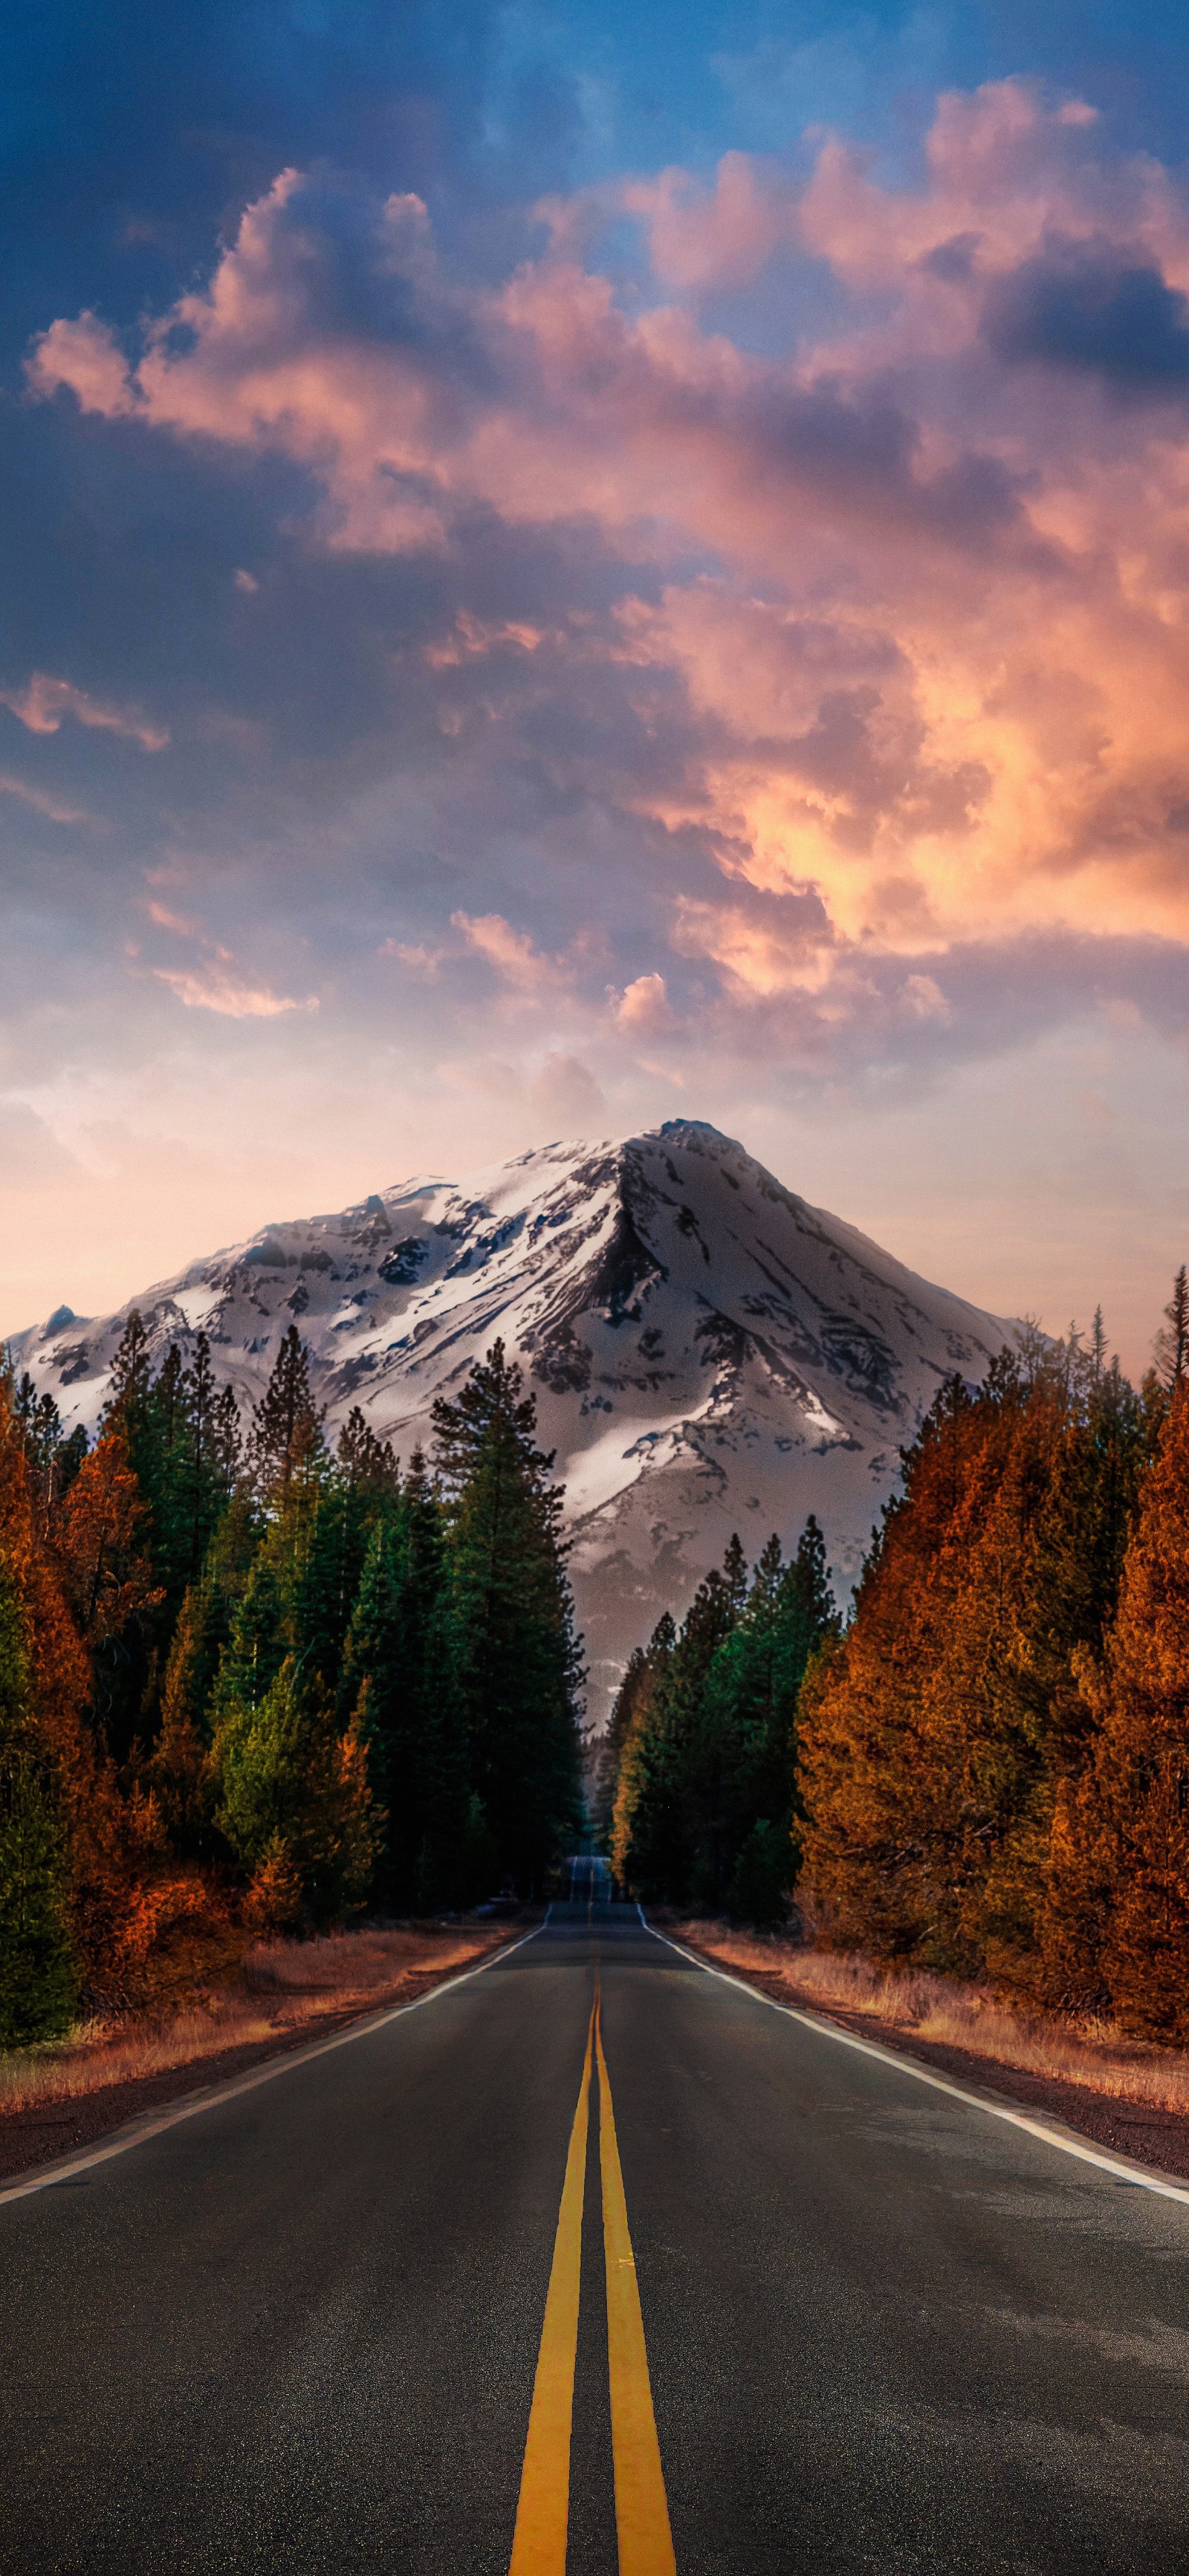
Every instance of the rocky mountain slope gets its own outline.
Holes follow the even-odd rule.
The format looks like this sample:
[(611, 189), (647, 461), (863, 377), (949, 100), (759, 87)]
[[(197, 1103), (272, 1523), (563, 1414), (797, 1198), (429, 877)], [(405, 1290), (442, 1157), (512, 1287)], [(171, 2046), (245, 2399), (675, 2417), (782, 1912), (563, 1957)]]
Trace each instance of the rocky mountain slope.
[(540, 1433), (566, 1483), (575, 1590), (591, 1668), (591, 1714), (601, 1715), (623, 1659), (667, 1606), (679, 1613), (735, 1528), (753, 1557), (774, 1528), (792, 1545), (811, 1509), (824, 1527), (839, 1589), (847, 1590), (898, 1471), (898, 1455), (949, 1372), (977, 1381), (1014, 1328), (920, 1279), (844, 1222), (805, 1204), (734, 1142), (700, 1121), (677, 1121), (620, 1142), (548, 1145), (457, 1183), (422, 1178), (391, 1188), (340, 1214), (267, 1226), (251, 1241), (198, 1262), (100, 1322), (75, 1318), (66, 1307), (13, 1341), (13, 1359), (53, 1393), (67, 1423), (97, 1421), (128, 1307), (139, 1304), (157, 1354), (206, 1330), (216, 1368), (248, 1407), (260, 1394), (285, 1329), (297, 1320), (330, 1428), (356, 1403), (405, 1458), (429, 1437), (433, 1397), (453, 1390), (498, 1333), (518, 1353), (538, 1401)]

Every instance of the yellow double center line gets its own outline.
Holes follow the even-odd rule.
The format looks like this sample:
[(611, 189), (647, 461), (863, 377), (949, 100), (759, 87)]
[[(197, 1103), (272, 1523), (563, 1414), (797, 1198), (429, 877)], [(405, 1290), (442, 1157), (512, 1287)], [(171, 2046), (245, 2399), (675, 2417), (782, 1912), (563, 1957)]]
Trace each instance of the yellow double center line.
[(675, 2565), (609, 2079), (602, 2040), (600, 1995), (597, 1990), (588, 2031), (580, 2090), (571, 2133), (529, 2424), (509, 2576), (565, 2576), (569, 2505), (569, 2466), (579, 2309), (582, 2229), (593, 2051), (599, 2077), (599, 2127), (614, 2482), (620, 2576), (676, 2576)]

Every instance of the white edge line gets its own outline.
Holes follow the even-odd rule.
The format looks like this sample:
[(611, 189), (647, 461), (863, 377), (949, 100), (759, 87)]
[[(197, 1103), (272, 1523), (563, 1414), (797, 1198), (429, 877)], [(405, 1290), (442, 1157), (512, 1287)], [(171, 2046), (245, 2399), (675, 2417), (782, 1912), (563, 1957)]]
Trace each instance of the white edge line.
[(1028, 2114), (991, 2101), (889, 2047), (851, 2033), (820, 2015), (783, 2003), (751, 1986), (743, 1979), (711, 1964), (647, 1923), (641, 1906), (640, 1919), (646, 1931), (692, 1964), (819, 2035), (876, 2060), (991, 2117), (1007, 2123), (1070, 2156), (1154, 2194), (1189, 2204), (1189, 2185), (1177, 2185), (1141, 2165), (1124, 2161), (1065, 2134)]
[(194, 2099), (185, 2100), (138, 2125), (134, 2131), (88, 2153), (34, 2173), (0, 2189), (0, 2205), (37, 2193), (134, 2149), (185, 2120), (214, 2109), (354, 2041), (373, 2035), (395, 2020), (440, 1998), (509, 1956), (547, 1928), (550, 1907), (542, 1923), (516, 1941), (496, 1949), (474, 1967), (458, 1976), (445, 1975), (440, 1983), (413, 2000), (355, 2021), (345, 2030), (322, 2041), (272, 2058), (267, 2064), (237, 2079), (215, 2085)]

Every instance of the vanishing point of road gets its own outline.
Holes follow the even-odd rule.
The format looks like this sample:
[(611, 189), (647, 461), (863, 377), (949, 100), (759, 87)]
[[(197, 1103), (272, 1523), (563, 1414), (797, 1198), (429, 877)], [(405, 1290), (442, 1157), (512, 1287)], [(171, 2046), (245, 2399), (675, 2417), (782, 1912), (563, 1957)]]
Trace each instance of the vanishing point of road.
[(596, 1893), (595, 1874), (539, 1931), (418, 2005), (269, 2072), (121, 2152), (0, 2203), (3, 2363), (0, 2421), (0, 2565), (28, 2576), (597, 2576), (916, 2576), (1160, 2576), (1189, 2564), (1189, 2208), (1086, 2161), (707, 1972)]

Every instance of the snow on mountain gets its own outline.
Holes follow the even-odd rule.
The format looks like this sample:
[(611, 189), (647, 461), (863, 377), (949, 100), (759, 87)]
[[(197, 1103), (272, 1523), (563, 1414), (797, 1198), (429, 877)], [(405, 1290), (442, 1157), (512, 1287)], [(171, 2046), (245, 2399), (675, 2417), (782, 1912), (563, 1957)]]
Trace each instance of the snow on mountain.
[(156, 1355), (207, 1332), (217, 1373), (249, 1407), (261, 1393), (286, 1328), (297, 1321), (330, 1429), (356, 1404), (406, 1460), (419, 1440), (428, 1445), (434, 1396), (452, 1393), (498, 1333), (519, 1356), (538, 1402), (540, 1434), (566, 1484), (575, 1590), (591, 1668), (590, 1712), (601, 1715), (626, 1655), (667, 1607), (679, 1613), (736, 1528), (753, 1558), (774, 1528), (790, 1547), (812, 1509), (824, 1528), (839, 1589), (848, 1589), (909, 1442), (943, 1378), (956, 1370), (975, 1383), (1015, 1329), (919, 1278), (851, 1227), (789, 1192), (740, 1146), (703, 1122), (679, 1120), (622, 1141), (547, 1145), (457, 1183), (428, 1178), (397, 1185), (340, 1214), (266, 1226), (251, 1241), (198, 1262), (99, 1322), (76, 1318), (67, 1307), (13, 1340), (12, 1358), (55, 1396), (66, 1423), (98, 1421), (126, 1314), (139, 1305)]

